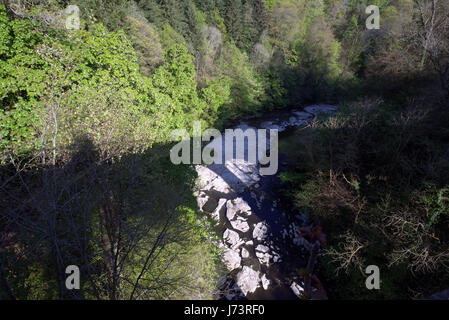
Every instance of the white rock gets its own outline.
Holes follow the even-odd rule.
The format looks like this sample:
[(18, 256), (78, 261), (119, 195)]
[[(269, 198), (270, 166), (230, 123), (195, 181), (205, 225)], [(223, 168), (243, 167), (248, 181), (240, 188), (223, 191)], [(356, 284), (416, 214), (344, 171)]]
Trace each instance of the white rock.
[(223, 238), (225, 242), (226, 243), (233, 247), (237, 246), (241, 241), (239, 234), (235, 231), (228, 229), (226, 229), (223, 234)]
[(231, 221), (235, 219), (238, 214), (243, 214), (247, 216), (251, 215), (251, 208), (246, 201), (245, 201), (241, 198), (235, 198), (237, 199), (229, 200), (226, 204), (226, 209), (227, 207), (226, 215), (229, 221)]
[(257, 250), (256, 255), (258, 259), (260, 264), (268, 266), (270, 265), (270, 258), (272, 258), (272, 256), (270, 254), (266, 253), (262, 253), (258, 251)]
[(290, 287), (291, 287), (291, 288), (295, 295), (299, 297), (300, 299), (302, 296), (302, 292), (303, 294), (304, 290), (300, 285), (295, 282), (293, 282)]
[(253, 246), (254, 244), (254, 243), (251, 239), (249, 242), (248, 240), (245, 244), (248, 246)]
[(231, 187), (221, 175), (221, 174), (215, 172), (209, 168), (198, 164), (195, 168), (198, 175), (196, 182), (196, 187), (204, 191), (215, 190), (221, 193), (227, 194), (232, 191)]
[(242, 258), (249, 258), (250, 253), (249, 252), (247, 249), (243, 248), (241, 250), (241, 254)]
[(253, 231), (253, 238), (259, 241), (260, 241), (264, 240), (267, 236), (268, 228), (264, 222), (259, 222), (259, 223), (255, 225), (255, 227)]
[(228, 193), (229, 191), (225, 188), (228, 188), (237, 192), (241, 192), (254, 185), (260, 181), (259, 171), (255, 163), (250, 163), (241, 159), (227, 161), (223, 164), (212, 164), (205, 168), (214, 174), (219, 177), (217, 178), (203, 188), (210, 189), (214, 189), (218, 191)]
[(262, 286), (265, 289), (263, 290), (267, 290), (271, 282), (269, 279), (268, 280), (265, 274), (263, 274), (261, 278)]
[(268, 247), (264, 245), (260, 244), (256, 247), (256, 251), (261, 251), (259, 252), (265, 253), (269, 252), (269, 247)]
[(250, 229), (250, 228), (249, 224), (245, 221), (243, 221), (239, 219), (232, 221), (230, 221), (231, 224), (234, 229), (240, 231), (244, 233), (248, 232)]
[(260, 287), (260, 273), (247, 266), (244, 266), (242, 270), (238, 273), (236, 282), (239, 287), (244, 294), (246, 295), (249, 293), (253, 293), (256, 289)]
[(231, 250), (226, 250), (223, 256), (223, 260), (227, 267), (229, 271), (232, 271), (240, 267), (241, 265), (241, 258), (237, 251)]

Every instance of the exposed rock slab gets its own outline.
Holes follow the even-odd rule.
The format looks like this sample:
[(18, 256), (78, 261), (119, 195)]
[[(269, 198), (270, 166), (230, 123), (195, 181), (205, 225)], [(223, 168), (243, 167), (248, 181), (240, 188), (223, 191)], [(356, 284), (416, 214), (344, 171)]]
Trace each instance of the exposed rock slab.
[(242, 232), (243, 233), (249, 232), (250, 228), (249, 224), (245, 221), (240, 219), (235, 219), (237, 220), (230, 221), (230, 223), (234, 229)]
[(223, 241), (232, 247), (238, 246), (242, 241), (238, 233), (235, 231), (228, 229), (226, 229), (223, 234)]
[(260, 244), (256, 247), (256, 251), (261, 251), (259, 252), (265, 253), (269, 252), (270, 248), (264, 245)]
[(241, 264), (241, 258), (238, 252), (237, 252), (233, 250), (226, 250), (223, 256), (223, 260), (225, 264), (229, 271), (232, 271), (238, 268), (240, 268)]
[(242, 248), (241, 251), (241, 257), (244, 258), (249, 258), (250, 254), (249, 252), (246, 248)]
[(291, 286), (290, 287), (294, 293), (298, 298), (301, 298), (303, 293), (304, 293), (304, 288), (295, 282), (292, 282)]
[(268, 232), (268, 228), (265, 222), (259, 222), (259, 223), (255, 225), (253, 232), (253, 237), (255, 240), (262, 241), (267, 238)]
[(246, 201), (245, 201), (241, 198), (235, 198), (237, 199), (230, 200), (227, 202), (226, 207), (226, 215), (229, 221), (231, 221), (235, 219), (237, 214), (241, 215), (243, 214), (247, 216), (251, 215), (251, 208)]
[(268, 280), (265, 274), (263, 274), (261, 278), (261, 281), (263, 289), (266, 290), (268, 289), (271, 282), (269, 279)]
[(237, 276), (237, 280), (236, 282), (239, 287), (244, 294), (247, 295), (248, 293), (252, 293), (256, 291), (256, 289), (260, 287), (261, 281), (259, 272), (254, 270), (250, 267), (246, 266), (244, 266)]

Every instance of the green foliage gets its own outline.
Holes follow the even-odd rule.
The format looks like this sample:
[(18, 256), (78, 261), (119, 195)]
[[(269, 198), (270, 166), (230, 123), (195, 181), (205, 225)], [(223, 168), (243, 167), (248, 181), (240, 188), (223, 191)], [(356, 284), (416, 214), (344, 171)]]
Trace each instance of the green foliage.
[(164, 24), (162, 28), (161, 35), (161, 42), (164, 48), (168, 48), (175, 44), (187, 45), (186, 44), (186, 42), (183, 36), (177, 32), (172, 28), (170, 24)]
[[(227, 121), (282, 108), (320, 102), (342, 102), (360, 94), (389, 96), (388, 103), (365, 101), (342, 108), (340, 114), (298, 132), (279, 144), (298, 166), (281, 175), (287, 197), (299, 208), (306, 208), (331, 233), (324, 271), (332, 287), (346, 288), (336, 295), (343, 298), (405, 298), (404, 286), (411, 284), (412, 289), (431, 293), (445, 278), (448, 210), (447, 114), (440, 88), (432, 87), (436, 77), (447, 92), (447, 2), (438, 2), (438, 28), (430, 29), (420, 23), (422, 15), (430, 17), (430, 8), (418, 8), (412, 0), (318, 0), (208, 0), (62, 1), (27, 1), (10, 11), (0, 3), (0, 175), (11, 185), (2, 186), (1, 210), (23, 214), (26, 218), (42, 217), (33, 233), (19, 228), (15, 240), (27, 250), (26, 244), (45, 238), (42, 249), (59, 245), (69, 259), (80, 259), (81, 253), (65, 235), (55, 243), (35, 230), (44, 230), (60, 235), (77, 231), (64, 229), (68, 216), (74, 217), (77, 226), (88, 221), (89, 244), (86, 248), (96, 279), (82, 285), (85, 298), (121, 298), (131, 296), (134, 282), (139, 282), (145, 253), (158, 238), (168, 213), (175, 217), (169, 229), (170, 240), (140, 285), (148, 288), (157, 280), (150, 275), (159, 274), (165, 285), (151, 292), (139, 293), (148, 298), (210, 298), (217, 274), (218, 253), (206, 239), (210, 231), (189, 195), (194, 177), (187, 167), (174, 167), (167, 158), (171, 129), (190, 128), (194, 120), (201, 120), (204, 127), (224, 127)], [(22, 291), (20, 298), (64, 298), (55, 275), (62, 272), (50, 250), (43, 250), (22, 260), (8, 277), (13, 288)], [(101, 217), (111, 208), (121, 227), (141, 236), (123, 271), (128, 280), (120, 293), (111, 291), (109, 263), (105, 263), (102, 228), (116, 228)], [(388, 271), (382, 278), (383, 293), (365, 293), (360, 265), (373, 260)], [(64, 31), (60, 13), (70, 3), (81, 8), (82, 28), (77, 31)], [(380, 6), (382, 31), (365, 30), (365, 7), (370, 4)], [(408, 99), (428, 90), (433, 92), (423, 97), (430, 107), (411, 107)], [(173, 206), (165, 195), (179, 191), (176, 187), (183, 189)], [(197, 290), (182, 286), (183, 280), (197, 285)], [(14, 259), (14, 251), (8, 251), (7, 260)], [(29, 288), (18, 281), (20, 273)], [(346, 271), (335, 276), (331, 270)], [(146, 234), (148, 224), (155, 228)], [(38, 261), (50, 266), (44, 270)], [(52, 225), (62, 229), (47, 230)]]
[(244, 113), (249, 113), (258, 111), (261, 107), (261, 103), (264, 93), (262, 79), (257, 73), (255, 69), (249, 62), (248, 56), (240, 51), (234, 44), (224, 45), (223, 52), (217, 62), (220, 73), (229, 77), (231, 81), (231, 93), (233, 100), (227, 107), (226, 113), (232, 118)]
[(262, 0), (262, 1), (266, 7), (267, 9), (271, 10), (275, 7), (277, 0)]
[[(449, 175), (444, 151), (447, 146), (447, 140), (425, 141), (421, 138), (443, 128), (448, 114), (438, 109), (426, 112), (427, 105), (416, 105), (405, 111), (389, 104), (364, 101), (343, 108), (342, 112), (297, 133), (286, 141), (281, 142), (280, 148), (285, 152), (287, 148), (298, 151), (290, 154), (299, 165), (293, 172), (281, 174), (281, 179), (285, 184), (285, 195), (299, 208), (306, 208), (316, 222), (327, 230), (333, 230), (329, 235), (329, 245), (323, 259), (323, 273), (332, 287), (340, 289), (333, 294), (340, 299), (404, 299), (418, 292), (424, 297), (447, 287), (446, 265), (448, 241), (447, 234), (448, 209), (447, 186)], [(378, 265), (382, 271), (381, 291), (369, 292), (364, 287), (364, 268), (370, 264)], [(438, 286), (438, 278), (442, 281)]]
[(93, 24), (101, 23), (102, 24), (112, 31), (116, 31), (123, 28), (127, 25), (126, 17), (129, 11), (129, 1), (125, 0), (110, 0), (106, 1), (90, 0), (77, 0), (75, 1), (69, 2), (65, 5), (75, 5), (79, 6), (81, 14), (81, 18), (85, 20), (89, 26)]
[(129, 30), (127, 31), (135, 49), (139, 59), (139, 63), (141, 71), (144, 75), (150, 76), (153, 69), (163, 63), (163, 51), (157, 31), (149, 24), (145, 22), (132, 17), (127, 17), (130, 23)]
[(162, 66), (155, 70), (150, 82), (150, 88), (149, 97), (152, 110), (157, 116), (159, 130), (165, 132), (165, 138), (168, 139), (172, 129), (177, 128), (190, 128), (195, 120), (200, 119), (206, 107), (204, 100), (201, 99), (196, 88), (195, 73), (193, 62), (193, 57), (188, 52), (185, 46), (178, 44), (174, 44), (165, 52), (165, 59), (166, 63)]
[(43, 41), (43, 37), (37, 32), (33, 31), (31, 22), (24, 20), (16, 20), (10, 21), (5, 12), (3, 4), (0, 8), (0, 26), (2, 31), (0, 41), (1, 54), (0, 67), (0, 91), (1, 111), (0, 134), (1, 142), (0, 151), (13, 150), (17, 152), (25, 151), (34, 145), (33, 136), (39, 121), (36, 115), (36, 110), (39, 106), (39, 96), (45, 93), (45, 83), (48, 77), (41, 68), (47, 64), (33, 49), (35, 45)]

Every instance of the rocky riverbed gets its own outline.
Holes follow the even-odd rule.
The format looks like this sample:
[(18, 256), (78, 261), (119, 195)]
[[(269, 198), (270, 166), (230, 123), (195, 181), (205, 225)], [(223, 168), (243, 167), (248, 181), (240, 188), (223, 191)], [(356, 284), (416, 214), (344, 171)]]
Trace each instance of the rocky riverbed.
[[(196, 195), (199, 208), (215, 221), (217, 232), (222, 235), (222, 239), (216, 245), (223, 250), (223, 261), (229, 272), (228, 276), (221, 279), (219, 284), (220, 292), (216, 298), (229, 300), (242, 299), (297, 299), (303, 290), (303, 282), (297, 271), (307, 264), (307, 258), (310, 244), (303, 238), (298, 238), (300, 227), (308, 226), (308, 218), (303, 212), (293, 212), (284, 204), (280, 203), (278, 191), (281, 183), (276, 175), (264, 176), (260, 173), (260, 164), (239, 159), (232, 161), (227, 161), (223, 164), (201, 165), (195, 166), (198, 175)], [(280, 133), (292, 128), (306, 125), (321, 113), (335, 113), (338, 107), (327, 105), (313, 105), (300, 110), (276, 113), (269, 118), (248, 120), (239, 124), (236, 128), (277, 129)], [(279, 172), (286, 169), (287, 163), (282, 153), (279, 157)]]

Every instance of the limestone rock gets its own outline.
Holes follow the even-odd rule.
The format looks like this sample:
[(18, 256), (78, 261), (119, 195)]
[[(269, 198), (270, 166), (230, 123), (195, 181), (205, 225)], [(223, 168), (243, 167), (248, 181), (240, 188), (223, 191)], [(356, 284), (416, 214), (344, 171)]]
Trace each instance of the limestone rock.
[(241, 265), (241, 258), (237, 251), (231, 250), (226, 250), (223, 256), (224, 263), (225, 263), (229, 271), (232, 271), (240, 267)]
[(235, 231), (228, 229), (226, 229), (223, 234), (223, 238), (225, 242), (226, 243), (231, 246), (233, 247), (239, 244), (241, 241), (239, 234)]
[(265, 222), (259, 222), (259, 223), (255, 225), (253, 232), (253, 238), (259, 241), (262, 241), (267, 238), (268, 228)]
[(260, 264), (268, 266), (270, 265), (270, 259), (273, 257), (268, 253), (263, 253), (259, 251), (256, 251), (256, 256), (258, 259), (260, 263)]
[(256, 247), (256, 251), (261, 251), (259, 252), (265, 253), (269, 252), (269, 247), (268, 247), (264, 245), (260, 244)]
[(235, 219), (238, 214), (247, 216), (251, 215), (251, 208), (246, 201), (245, 201), (241, 198), (237, 198), (233, 200), (229, 200), (226, 205), (227, 211), (226, 210), (226, 215), (229, 221), (231, 221)]
[(241, 254), (242, 258), (249, 258), (250, 254), (248, 250), (244, 248), (241, 249)]
[(263, 290), (267, 290), (271, 282), (269, 279), (268, 280), (265, 274), (263, 274), (261, 278), (262, 286), (265, 289)]
[(230, 221), (230, 222), (233, 228), (236, 230), (240, 231), (244, 233), (248, 232), (250, 230), (250, 226), (249, 225), (246, 221), (240, 219), (236, 219), (238, 220)]
[(253, 293), (256, 289), (260, 287), (261, 280), (260, 279), (260, 273), (247, 266), (244, 266), (242, 270), (238, 273), (237, 278), (237, 284), (244, 294), (246, 295), (249, 293)]
[(304, 288), (300, 286), (300, 285), (295, 282), (293, 282), (290, 287), (291, 287), (292, 290), (297, 297), (301, 298), (304, 291)]

